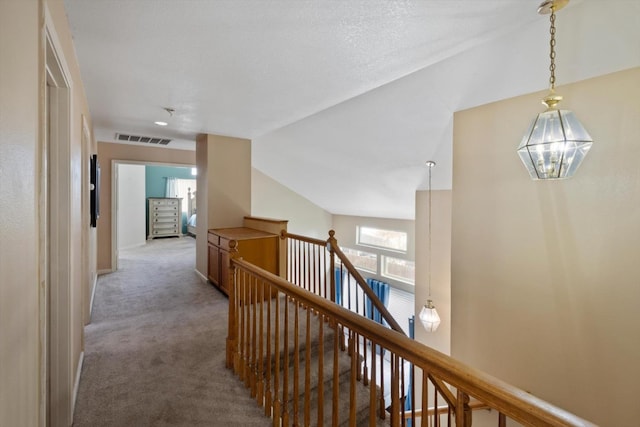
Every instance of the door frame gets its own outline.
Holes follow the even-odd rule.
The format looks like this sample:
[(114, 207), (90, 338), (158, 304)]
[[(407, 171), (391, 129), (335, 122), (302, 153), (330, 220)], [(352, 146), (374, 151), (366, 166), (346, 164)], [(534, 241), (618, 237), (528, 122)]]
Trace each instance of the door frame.
[(40, 319), (40, 408), (39, 425), (70, 425), (73, 417), (73, 369), (71, 313), (71, 225), (70, 221), (71, 207), (71, 166), (70, 155), (72, 83), (71, 74), (62, 53), (61, 45), (53, 24), (53, 20), (45, 3), (43, 7), (44, 23), (42, 35), (42, 58), (44, 66), (41, 81), (41, 131), (39, 155), (40, 169), (39, 174), (39, 225), (40, 229), (39, 250), (40, 299), (39, 303)]

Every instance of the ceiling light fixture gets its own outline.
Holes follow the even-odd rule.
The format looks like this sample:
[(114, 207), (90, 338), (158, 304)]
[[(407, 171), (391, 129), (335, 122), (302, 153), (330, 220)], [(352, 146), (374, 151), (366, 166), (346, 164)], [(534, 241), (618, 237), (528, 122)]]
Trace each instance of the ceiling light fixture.
[[(174, 112), (175, 112), (175, 109), (167, 107), (162, 108), (169, 114), (169, 117), (172, 117)], [(168, 124), (168, 122), (164, 121), (156, 121), (153, 123), (159, 126), (167, 126)]]
[(428, 272), (428, 297), (427, 301), (419, 314), (419, 318), (424, 327), (427, 332), (435, 332), (440, 323), (440, 318), (431, 299), (431, 251), (432, 253), (431, 242), (432, 239), (431, 224), (432, 199), (431, 194), (431, 170), (437, 164), (433, 161), (427, 161), (426, 164), (429, 168), (428, 183), (428, 262), (427, 266)]
[(592, 146), (593, 140), (572, 112), (568, 110), (557, 110), (557, 105), (563, 98), (555, 92), (555, 47), (556, 43), (555, 12), (563, 8), (570, 0), (546, 0), (538, 8), (538, 14), (550, 14), (550, 93), (541, 101), (548, 108), (534, 119), (522, 140), (517, 150), (520, 157), (533, 180), (567, 178), (573, 175)]

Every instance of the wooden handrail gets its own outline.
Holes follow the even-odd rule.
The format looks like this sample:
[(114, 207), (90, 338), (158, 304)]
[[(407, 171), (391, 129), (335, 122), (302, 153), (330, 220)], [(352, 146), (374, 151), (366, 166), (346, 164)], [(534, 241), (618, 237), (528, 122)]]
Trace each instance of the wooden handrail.
[(288, 238), (290, 238), (317, 245), (320, 246), (326, 246), (327, 242), (327, 241), (300, 235), (290, 233), (285, 230), (282, 230), (280, 234), (281, 239)]
[(526, 425), (537, 426), (593, 426), (595, 425), (492, 376), (464, 364), (436, 350), (415, 341), (399, 333), (303, 289), (293, 285), (280, 277), (259, 268), (241, 259), (231, 259), (231, 268), (239, 268), (268, 283), (271, 287), (305, 306), (322, 313), (360, 335), (372, 340), (377, 344), (452, 386), (516, 421)]

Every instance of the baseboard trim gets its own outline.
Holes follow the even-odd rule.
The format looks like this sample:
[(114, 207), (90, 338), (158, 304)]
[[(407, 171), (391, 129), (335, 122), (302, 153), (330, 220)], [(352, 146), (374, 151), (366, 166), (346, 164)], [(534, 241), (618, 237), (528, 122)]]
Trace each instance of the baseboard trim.
[(71, 415), (72, 423), (74, 415), (77, 397), (79, 389), (79, 385), (84, 359), (84, 351), (82, 351), (79, 357), (78, 366), (75, 378), (74, 385), (72, 401), (72, 407)]
[(102, 270), (98, 270), (97, 273), (98, 277), (99, 275), (108, 274), (114, 272), (114, 270), (112, 269), (104, 269)]
[(203, 282), (206, 283), (208, 282), (208, 278), (201, 273), (196, 269), (194, 271)]

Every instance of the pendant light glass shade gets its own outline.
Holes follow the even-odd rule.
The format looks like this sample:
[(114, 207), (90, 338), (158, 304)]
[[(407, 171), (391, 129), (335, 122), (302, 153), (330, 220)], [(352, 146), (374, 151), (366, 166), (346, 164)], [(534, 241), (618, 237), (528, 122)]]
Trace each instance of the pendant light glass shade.
[(427, 300), (427, 303), (423, 307), (419, 315), (419, 319), (427, 332), (434, 332), (438, 327), (440, 323), (440, 318), (437, 312), (435, 307), (432, 302), (432, 300)]
[(573, 175), (582, 162), (592, 145), (593, 141), (591, 137), (571, 111), (549, 108), (548, 110), (538, 115), (532, 122), (521, 143), (518, 148), (517, 152), (533, 180), (566, 178)]
[(556, 43), (555, 12), (565, 7), (569, 0), (545, 0), (538, 9), (539, 14), (550, 14), (550, 91), (548, 96), (543, 99), (543, 104), (547, 106), (547, 110), (537, 116), (530, 125), (517, 150), (519, 156), (533, 180), (568, 178), (572, 176), (580, 165), (594, 142), (572, 111), (557, 109), (557, 104), (562, 100), (562, 96), (555, 94), (555, 62), (556, 54), (555, 49)]

